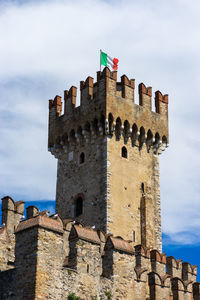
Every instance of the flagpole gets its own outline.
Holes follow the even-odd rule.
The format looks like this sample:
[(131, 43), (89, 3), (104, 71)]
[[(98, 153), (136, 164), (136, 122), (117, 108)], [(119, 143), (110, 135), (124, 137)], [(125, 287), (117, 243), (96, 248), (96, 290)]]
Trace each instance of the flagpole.
[(101, 71), (101, 52), (102, 50), (100, 48), (100, 73)]

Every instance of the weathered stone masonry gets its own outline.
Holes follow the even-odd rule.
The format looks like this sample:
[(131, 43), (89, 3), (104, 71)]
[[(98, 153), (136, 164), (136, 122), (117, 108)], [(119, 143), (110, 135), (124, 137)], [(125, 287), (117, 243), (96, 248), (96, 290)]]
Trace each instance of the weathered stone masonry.
[[(16, 242), (15, 247), (15, 264), (11, 268), (7, 264), (7, 271), (4, 263), (0, 265), (0, 299), (65, 299), (72, 292), (84, 299), (108, 299), (107, 295), (111, 295), (112, 299), (157, 299), (161, 300), (168, 299), (200, 299), (200, 283), (196, 282), (197, 268), (186, 262), (169, 257), (155, 249), (151, 250), (141, 245), (136, 245), (119, 237), (114, 237), (81, 225), (69, 220), (61, 220), (57, 214), (48, 217), (48, 211), (40, 212), (35, 209), (35, 214), (29, 214), (29, 219), (20, 222), (15, 231)], [(7, 202), (13, 202), (12, 198), (6, 197)], [(33, 211), (31, 207), (27, 209)]]
[[(49, 102), (49, 150), (58, 160), (57, 188), (56, 197), (56, 212), (63, 218), (73, 218), (87, 226), (92, 226), (105, 232), (121, 236), (126, 239), (133, 240), (137, 243), (141, 243), (145, 246), (161, 250), (161, 226), (158, 155), (168, 146), (168, 95), (162, 95), (158, 90), (155, 94), (155, 100), (156, 112), (151, 111), (152, 91), (150, 87), (146, 88), (142, 82), (139, 86), (139, 105), (134, 104), (134, 95), (135, 83), (133, 79), (129, 80), (124, 74), (121, 78), (121, 82), (117, 82), (117, 72), (111, 72), (106, 67), (103, 72), (97, 72), (97, 82), (93, 84), (93, 78), (89, 77), (80, 83), (81, 97), (80, 107), (76, 107), (76, 88), (74, 87), (64, 93), (64, 114), (62, 114), (62, 106), (61, 97), (57, 96)], [(83, 213), (77, 216), (74, 213), (74, 207), (78, 196), (83, 197)], [(127, 152), (127, 157), (123, 158), (121, 154), (123, 146)], [(84, 154), (84, 163), (80, 163), (80, 155)]]
[(40, 212), (36, 206), (29, 206), (26, 211), (27, 219), (24, 220), (24, 202), (16, 202), (9, 196), (2, 198), (2, 227), (0, 227), (0, 299), (30, 300), (35, 299), (65, 300), (71, 292), (83, 299), (144, 300), (179, 300), (200, 299), (200, 283), (196, 282), (197, 267), (165, 255), (162, 251), (159, 177), (159, 166), (158, 155), (164, 151), (168, 144), (168, 96), (158, 91), (155, 94), (155, 112), (152, 111), (152, 89), (141, 83), (139, 87), (139, 106), (134, 103), (134, 95), (135, 83), (133, 79), (129, 80), (124, 74), (121, 78), (121, 82), (117, 82), (117, 73), (106, 68), (101, 72), (97, 72), (97, 82), (93, 84), (93, 78), (89, 77), (80, 83), (81, 95), (80, 107), (76, 107), (76, 98), (77, 90), (74, 86), (64, 93), (64, 111), (62, 115), (62, 102), (59, 96), (49, 102), (49, 150), (58, 160), (58, 166), (56, 200), (56, 213), (50, 216), (48, 211)]

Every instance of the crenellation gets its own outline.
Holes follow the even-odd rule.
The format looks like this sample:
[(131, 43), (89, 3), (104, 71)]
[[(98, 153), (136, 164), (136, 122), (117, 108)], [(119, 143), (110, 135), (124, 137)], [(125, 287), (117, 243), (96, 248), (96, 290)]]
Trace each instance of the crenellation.
[(150, 299), (155, 300), (161, 300), (172, 299), (171, 287), (170, 280), (169, 276), (160, 276), (158, 273), (154, 272), (150, 272), (148, 275), (148, 282), (150, 290)]
[(150, 110), (151, 112), (152, 108), (152, 98), (151, 100), (152, 94), (152, 87), (147, 87), (142, 83), (140, 83), (138, 87), (139, 99), (139, 105), (143, 106), (144, 108)]
[(152, 272), (154, 272), (160, 274), (160, 276), (164, 276), (166, 273), (166, 254), (161, 253), (157, 250), (151, 250), (150, 253), (151, 266)]
[(23, 215), (24, 213), (24, 203), (26, 202), (22, 201), (16, 201), (15, 204), (15, 209), (17, 213)]
[(93, 93), (94, 84), (93, 81), (94, 79), (92, 77), (88, 76), (86, 80), (87, 81), (80, 81), (80, 92), (81, 94), (80, 99), (80, 103), (81, 107), (82, 107), (90, 105), (90, 101), (94, 98)]
[(155, 101), (156, 113), (158, 113), (166, 116), (167, 118), (168, 116), (168, 96), (167, 94), (163, 95), (160, 91), (156, 91), (155, 94)]
[(168, 256), (166, 259), (167, 274), (168, 274), (173, 277), (183, 278), (182, 277), (182, 260), (178, 259), (177, 261), (173, 256)]
[(182, 265), (182, 279), (185, 281), (192, 281), (192, 282), (196, 281), (197, 270), (197, 266), (196, 265), (192, 266), (191, 264), (187, 262), (183, 262)]
[(24, 201), (19, 201), (15, 202), (10, 196), (6, 196), (2, 198), (2, 224), (5, 224), (9, 234), (11, 235), (14, 231), (16, 227), (22, 219), (23, 218), (24, 210)]
[(10, 196), (6, 196), (2, 198), (2, 227), (0, 227), (0, 269), (1, 271), (5, 271), (13, 268), (14, 264), (15, 254), (15, 239), (14, 232), (16, 228), (20, 222), (24, 217), (23, 215), (24, 211), (24, 203), (23, 201), (19, 201), (15, 202)]
[(107, 67), (105, 67), (101, 73), (101, 71), (97, 71), (97, 83), (99, 83), (102, 79), (109, 78), (115, 81), (117, 81), (117, 71), (109, 71), (111, 70)]
[(131, 101), (134, 103), (134, 93), (135, 85), (135, 81), (134, 79), (130, 79), (130, 81), (126, 75), (122, 75), (124, 76), (121, 76), (121, 84), (120, 82), (121, 88), (121, 97)]
[(74, 108), (76, 108), (76, 103), (77, 91), (77, 87), (73, 86), (68, 90), (70, 91), (66, 90), (64, 92), (64, 114), (71, 116), (73, 112)]
[(93, 230), (79, 226), (80, 225), (73, 225), (69, 237), (69, 250), (68, 263), (68, 267), (76, 270), (82, 273), (89, 273), (95, 276), (96, 272), (100, 273), (101, 264), (100, 263), (101, 259), (100, 242), (97, 232)]
[(171, 279), (171, 283), (172, 289), (173, 299), (190, 300), (192, 297), (192, 282), (183, 282), (183, 280), (177, 277)]
[[(121, 76), (121, 82), (117, 82), (117, 72), (111, 72), (107, 67), (101, 72), (97, 72), (97, 83), (93, 83), (93, 77), (88, 77), (85, 81), (81, 81), (80, 85), (81, 93), (81, 103), (79, 107), (76, 107), (76, 102), (77, 88), (72, 86), (69, 91), (65, 91), (64, 96), (65, 107), (63, 116), (61, 114), (62, 109), (61, 100), (57, 95), (50, 107), (49, 130), (49, 149), (53, 154), (55, 145), (58, 149), (59, 144), (56, 143), (58, 137), (62, 140), (65, 135), (70, 135), (70, 131), (74, 130), (77, 138), (78, 134), (77, 131), (80, 126), (83, 130), (83, 142), (89, 142), (88, 131), (84, 129), (85, 123), (88, 122), (90, 126), (90, 134), (94, 140), (98, 135), (102, 136), (111, 134), (111, 130), (117, 134), (117, 127), (115, 124), (118, 118), (121, 120), (120, 133), (120, 138), (126, 136), (125, 144), (132, 134), (132, 126), (136, 123), (140, 133), (142, 126), (146, 133), (144, 140), (147, 144), (148, 151), (153, 144), (153, 139), (156, 139), (155, 134), (159, 131), (159, 136), (164, 137), (162, 145), (154, 145), (155, 151), (160, 153), (165, 150), (168, 137), (168, 131), (167, 120), (159, 109), (159, 114), (151, 111), (151, 87), (146, 88), (144, 84), (139, 84), (140, 105), (134, 104), (134, 90), (135, 86), (134, 79), (128, 79), (126, 75)], [(127, 136), (123, 123), (126, 121), (131, 125)], [(111, 112), (113, 117), (112, 128), (109, 128), (109, 116)], [(52, 117), (52, 107), (56, 107), (57, 117)], [(162, 97), (160, 91), (157, 98), (161, 99), (166, 102), (166, 95)], [(148, 136), (146, 132), (151, 132), (152, 137)], [(101, 121), (102, 117), (104, 121), (103, 127)], [(94, 121), (95, 123), (96, 134), (94, 128)], [(135, 145), (133, 140), (132, 145)], [(57, 158), (60, 155), (56, 154)], [(139, 139), (141, 140), (141, 135)]]
[(59, 117), (61, 116), (62, 110), (62, 103), (61, 99), (62, 100), (61, 96), (56, 95), (54, 99), (55, 100), (49, 100), (49, 108), (50, 110), (54, 109), (55, 111), (55, 115)]
[(26, 209), (26, 213), (27, 219), (29, 219), (38, 215), (39, 214), (39, 210), (36, 206), (32, 205), (30, 207), (29, 205)]
[(127, 277), (131, 275), (133, 276), (134, 269), (135, 263), (134, 250), (130, 243), (126, 241), (121, 238), (111, 237), (113, 236), (108, 236), (105, 246), (104, 251), (103, 262), (102, 260), (103, 268), (103, 276), (110, 278), (117, 275), (121, 277)]
[(136, 268), (139, 269), (145, 268), (147, 272), (151, 270), (149, 262), (150, 260), (150, 250), (142, 245), (137, 245), (133, 248), (135, 248), (136, 264)]

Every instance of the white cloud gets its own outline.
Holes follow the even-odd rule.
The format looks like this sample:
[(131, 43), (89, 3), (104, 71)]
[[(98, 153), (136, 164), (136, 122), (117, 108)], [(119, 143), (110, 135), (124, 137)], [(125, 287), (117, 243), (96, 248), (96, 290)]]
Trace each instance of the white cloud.
[[(99, 68), (99, 48), (119, 58), (119, 76), (124, 74), (148, 85), (152, 85), (154, 90), (158, 89), (165, 93), (169, 93), (170, 146), (161, 158), (161, 189), (163, 216), (163, 230), (179, 241), (181, 232), (197, 232), (200, 223), (199, 208), (200, 204), (199, 171), (200, 159), (198, 154), (200, 149), (199, 129), (200, 97), (199, 81), (200, 77), (200, 45), (199, 30), (200, 24), (199, 15), (200, 1), (175, 0), (163, 1), (154, 0), (132, 1), (49, 1), (45, 1), (9, 1), (1, 2), (0, 25), (0, 33), (2, 44), (0, 51), (0, 114), (1, 118), (0, 129), (1, 140), (0, 157), (1, 195), (8, 194), (25, 199), (54, 199), (55, 195), (56, 162), (47, 151), (47, 141), (48, 99), (73, 85), (77, 85), (89, 75), (95, 77), (95, 73)], [(190, 243), (186, 237), (185, 242)]]

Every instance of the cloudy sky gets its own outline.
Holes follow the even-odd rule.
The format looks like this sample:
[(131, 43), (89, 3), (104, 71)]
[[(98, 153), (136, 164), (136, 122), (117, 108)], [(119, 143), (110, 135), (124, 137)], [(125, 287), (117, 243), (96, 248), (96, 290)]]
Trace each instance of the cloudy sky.
[(150, 0), (104, 1), (99, 0), (77, 1), (49, 1), (4, 1), (0, 0), (0, 35), (1, 39), (0, 60), (0, 196), (9, 195), (16, 200), (55, 200), (56, 168), (56, 160), (47, 151), (48, 99), (53, 98), (56, 94), (63, 95), (63, 91), (73, 85), (79, 86), (79, 81), (85, 79), (89, 75), (96, 78), (96, 73), (99, 69), (99, 48), (119, 59), (118, 79), (123, 74), (136, 79), (136, 84), (142, 82), (156, 90), (169, 94), (169, 115), (170, 145), (160, 158), (161, 190), (163, 230), (166, 237), (164, 243), (185, 244), (200, 244), (200, 158), (199, 154), (200, 146), (200, 50), (200, 4), (199, 0)]

